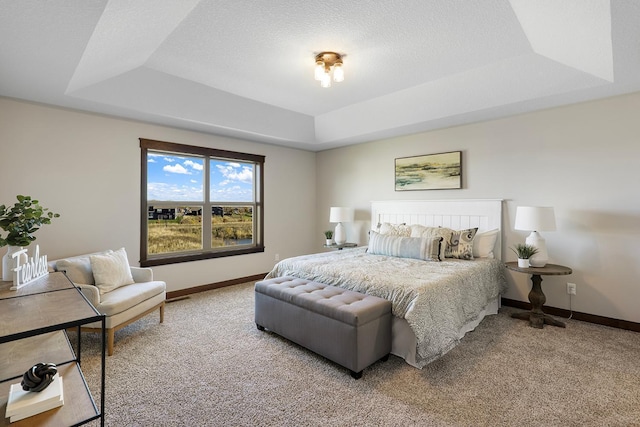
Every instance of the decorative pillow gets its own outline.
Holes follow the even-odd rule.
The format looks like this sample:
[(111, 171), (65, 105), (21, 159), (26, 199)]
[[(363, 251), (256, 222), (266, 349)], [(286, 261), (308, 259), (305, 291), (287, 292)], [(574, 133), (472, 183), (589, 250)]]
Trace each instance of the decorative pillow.
[(419, 225), (411, 225), (411, 237), (419, 237), (423, 238), (428, 237), (442, 237), (445, 244), (449, 244), (453, 230), (447, 228), (439, 227), (427, 227)]
[(96, 285), (99, 289), (100, 293), (103, 294), (114, 290), (121, 286), (128, 285), (134, 283), (125, 249), (122, 248), (116, 251), (111, 251), (103, 255), (91, 255), (90, 260)]
[(474, 258), (494, 258), (493, 250), (499, 234), (499, 230), (497, 229), (487, 231), (485, 232), (477, 233), (473, 241), (473, 254)]
[(85, 284), (92, 285), (95, 283), (91, 265), (90, 258), (88, 257), (81, 257), (69, 259), (64, 259), (56, 261), (56, 270), (65, 272), (68, 278), (73, 282), (79, 284)]
[(472, 229), (460, 230), (454, 230), (448, 229), (451, 233), (451, 237), (445, 251), (445, 257), (469, 260), (474, 259), (473, 252), (473, 241), (478, 229), (476, 228), (470, 228)]
[(408, 258), (420, 259), (430, 261), (441, 261), (441, 252), (442, 238), (419, 238), (405, 237), (390, 235), (383, 235), (371, 230), (368, 251), (369, 254), (374, 254)]
[(383, 223), (380, 228), (379, 233), (383, 235), (391, 235), (405, 237), (409, 237), (411, 233), (411, 228), (405, 224), (399, 224)]

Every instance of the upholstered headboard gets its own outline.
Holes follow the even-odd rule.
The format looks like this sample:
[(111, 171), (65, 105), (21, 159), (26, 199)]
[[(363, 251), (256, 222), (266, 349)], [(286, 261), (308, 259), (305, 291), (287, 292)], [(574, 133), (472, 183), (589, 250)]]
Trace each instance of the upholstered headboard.
[(470, 199), (468, 200), (427, 200), (393, 201), (371, 201), (371, 228), (376, 229), (381, 224), (385, 222), (396, 224), (404, 223), (408, 225), (417, 224), (425, 226), (440, 226), (458, 230), (477, 227), (479, 232), (496, 229), (500, 230), (494, 249), (495, 258), (502, 259), (502, 199)]

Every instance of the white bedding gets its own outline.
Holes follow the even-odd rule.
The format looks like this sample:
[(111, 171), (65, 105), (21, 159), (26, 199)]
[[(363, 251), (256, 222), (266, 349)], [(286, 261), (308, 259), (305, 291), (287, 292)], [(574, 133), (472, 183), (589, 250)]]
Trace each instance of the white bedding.
[(478, 318), (489, 303), (495, 301), (506, 288), (502, 263), (495, 259), (458, 260), (450, 259), (440, 262), (366, 254), (366, 247), (294, 257), (280, 261), (265, 278), (288, 276), (298, 277), (381, 297), (391, 301), (394, 315), (407, 321), (416, 337), (416, 355), (415, 366), (422, 367), (451, 350), (460, 341), (459, 331), (466, 325)]

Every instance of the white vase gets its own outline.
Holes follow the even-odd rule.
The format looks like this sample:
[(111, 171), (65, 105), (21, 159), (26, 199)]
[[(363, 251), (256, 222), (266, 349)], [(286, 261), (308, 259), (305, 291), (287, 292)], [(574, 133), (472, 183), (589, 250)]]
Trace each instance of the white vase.
[(521, 268), (530, 268), (530, 259), (520, 259), (519, 257), (518, 262), (518, 267)]
[[(16, 252), (24, 248), (17, 246), (12, 246), (8, 245), (7, 248), (7, 253), (3, 256), (2, 261), (2, 281), (13, 281), (13, 274), (12, 269), (14, 268), (15, 262), (11, 255)], [(26, 256), (23, 254), (24, 262), (26, 262)]]

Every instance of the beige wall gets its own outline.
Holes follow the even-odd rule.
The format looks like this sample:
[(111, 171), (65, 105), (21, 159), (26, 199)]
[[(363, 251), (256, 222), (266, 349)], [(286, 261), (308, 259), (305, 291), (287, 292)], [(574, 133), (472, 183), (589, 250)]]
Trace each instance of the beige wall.
[[(61, 216), (35, 234), (42, 253), (52, 259), (111, 248), (126, 247), (130, 263), (137, 266), (139, 257), (140, 157), (139, 137), (265, 155), (265, 253), (240, 256), (154, 267), (155, 278), (167, 281), (168, 290), (177, 290), (267, 272), (272, 268), (277, 253), (281, 258), (311, 252), (316, 218), (315, 201), (315, 153), (180, 130), (0, 98), (0, 204), (13, 205), (17, 194), (30, 195)], [(0, 256), (7, 250), (1, 248)]]
[[(640, 93), (507, 118), (320, 152), (317, 158), (318, 221), (316, 235), (320, 242), (322, 230), (334, 227), (328, 221), (329, 206), (343, 205), (356, 207), (357, 222), (348, 228), (349, 238), (366, 244), (366, 231), (369, 226), (369, 204), (371, 200), (493, 198), (504, 199), (504, 227), (503, 259), (515, 261), (515, 255), (507, 248), (523, 241), (528, 233), (512, 230), (517, 205), (552, 206), (556, 209), (557, 231), (542, 233), (547, 241), (551, 262), (570, 266), (575, 272), (569, 276), (545, 276), (542, 282), (548, 305), (569, 309), (569, 297), (566, 292), (566, 281), (577, 283), (577, 294), (573, 299), (573, 310), (640, 323), (640, 264), (637, 259), (640, 228)], [(394, 192), (394, 158), (456, 150), (463, 150), (463, 190)], [(524, 274), (507, 272), (510, 288), (505, 297), (526, 301), (531, 282)]]
[[(552, 262), (573, 267), (574, 275), (544, 278), (543, 287), (549, 305), (569, 309), (566, 281), (577, 283), (577, 294), (573, 300), (573, 310), (640, 323), (639, 265), (635, 255), (640, 232), (640, 119), (640, 93), (588, 103), (322, 152), (314, 153), (66, 110), (0, 98), (0, 203), (12, 205), (16, 194), (29, 194), (63, 216), (37, 233), (37, 242), (50, 259), (109, 248), (126, 247), (131, 264), (137, 264), (139, 251), (140, 137), (254, 153), (266, 155), (265, 174), (266, 180), (265, 253), (154, 267), (155, 277), (167, 281), (170, 291), (266, 272), (273, 266), (276, 254), (281, 258), (322, 250), (323, 230), (334, 227), (328, 223), (329, 206), (351, 206), (356, 208), (357, 223), (348, 225), (349, 238), (365, 244), (369, 223), (369, 203), (373, 200), (397, 199), (504, 198), (504, 258), (511, 261), (515, 256), (506, 248), (523, 241), (527, 233), (513, 230), (513, 219), (517, 205), (554, 205), (558, 231), (545, 233)], [(464, 190), (395, 192), (393, 186), (394, 158), (462, 149), (463, 153)], [(507, 272), (510, 287), (506, 297), (526, 301), (530, 284), (526, 276)]]

